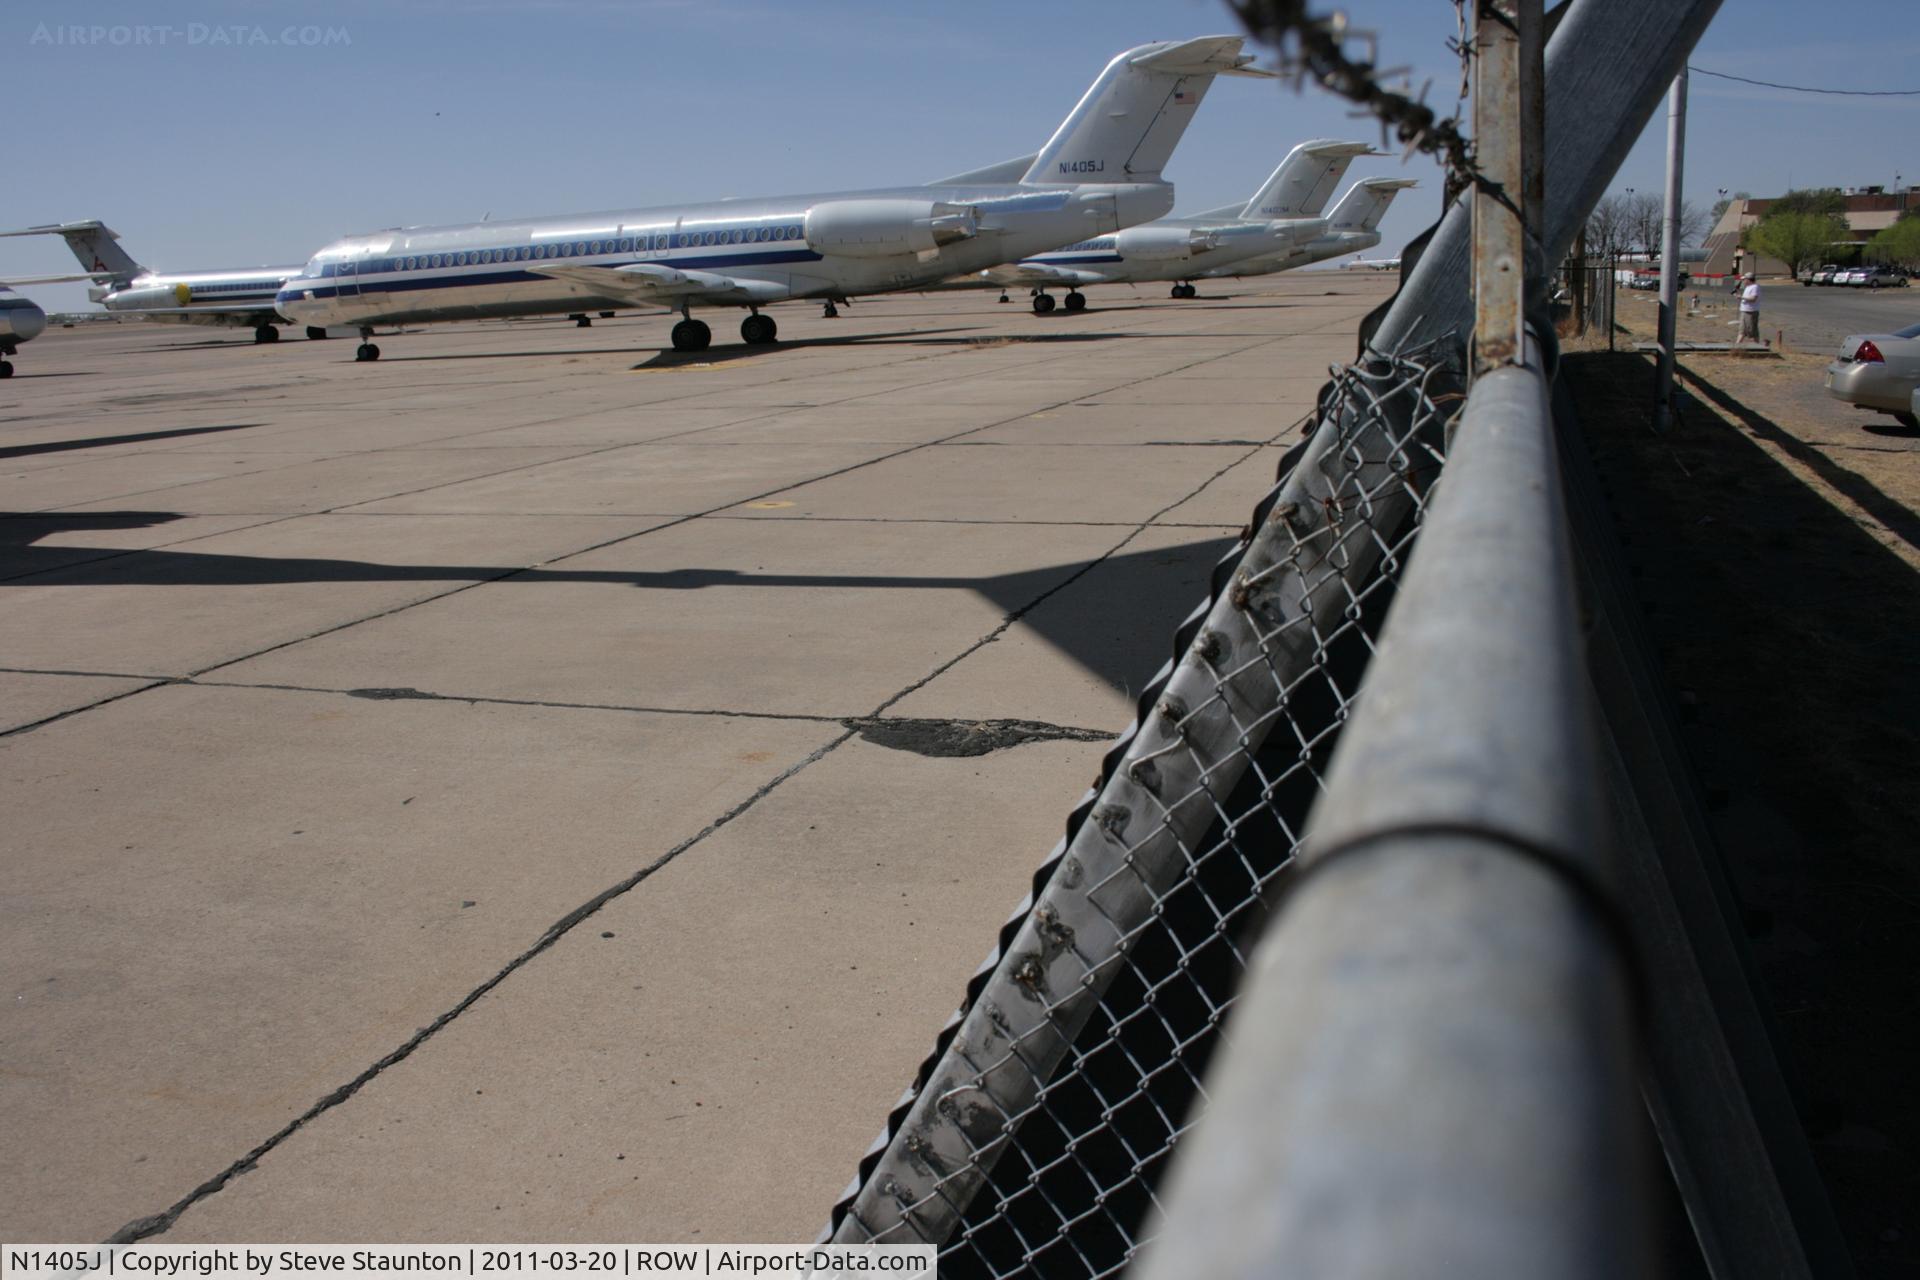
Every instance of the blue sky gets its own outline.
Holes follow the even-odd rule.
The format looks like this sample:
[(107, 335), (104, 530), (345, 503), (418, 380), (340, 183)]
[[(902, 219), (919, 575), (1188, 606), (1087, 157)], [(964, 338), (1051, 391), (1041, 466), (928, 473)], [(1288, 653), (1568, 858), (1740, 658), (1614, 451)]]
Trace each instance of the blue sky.
[[(960, 6), (890, 0), (256, 0), (184, 0), (169, 4), (15, 0), (0, 15), (10, 111), (0, 218), (7, 227), (99, 216), (145, 264), (175, 270), (298, 261), (336, 235), (379, 227), (925, 181), (1038, 148), (1112, 52), (1141, 42), (1236, 30), (1219, 0), (973, 0)], [(1689, 136), (1689, 195), (1710, 204), (1720, 187), (1772, 194), (1790, 185), (1852, 185), (1920, 178), (1920, 99), (1820, 98), (1694, 78)], [(1920, 88), (1920, 29), (1913, 0), (1849, 0), (1845, 25), (1808, 23), (1805, 0), (1728, 0), (1692, 61), (1698, 66), (1761, 79), (1856, 88)], [(1379, 138), (1330, 95), (1243, 79), (1218, 81), (1169, 168), (1184, 212), (1247, 197), (1290, 145), (1307, 137)], [(1382, 61), (1433, 82), (1430, 101), (1451, 102), (1459, 74), (1443, 43), (1455, 30), (1448, 0), (1346, 0), (1354, 21), (1380, 33)], [(1423, 181), (1390, 212), (1381, 253), (1395, 250), (1436, 214), (1439, 175), (1428, 160), (1359, 162), (1349, 176), (1408, 175)], [(73, 263), (58, 240), (0, 239), (0, 277), (70, 270)], [(1659, 188), (1664, 127), (1657, 115), (1614, 187)], [(71, 27), (160, 26), (143, 45), (66, 32)], [(29, 290), (50, 309), (86, 306), (79, 285)], [(236, 24), (248, 34), (240, 44), (217, 33)]]

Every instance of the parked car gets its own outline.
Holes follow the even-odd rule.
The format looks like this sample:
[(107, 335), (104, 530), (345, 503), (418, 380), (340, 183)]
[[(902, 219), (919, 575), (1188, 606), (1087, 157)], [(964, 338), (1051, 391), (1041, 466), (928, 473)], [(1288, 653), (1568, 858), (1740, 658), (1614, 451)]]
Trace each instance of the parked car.
[(1842, 343), (1838, 357), (1829, 365), (1825, 383), (1828, 394), (1862, 408), (1893, 415), (1910, 429), (1920, 428), (1920, 416), (1915, 416), (1914, 393), (1920, 386), (1920, 323), (1892, 333), (1848, 336)]
[(1854, 285), (1874, 289), (1889, 287), (1907, 287), (1908, 281), (1905, 275), (1891, 268), (1883, 266), (1874, 266), (1855, 272)]
[(1840, 269), (1836, 264), (1824, 264), (1808, 274), (1802, 283), (1807, 286), (1818, 285), (1828, 285), (1832, 283), (1834, 274)]

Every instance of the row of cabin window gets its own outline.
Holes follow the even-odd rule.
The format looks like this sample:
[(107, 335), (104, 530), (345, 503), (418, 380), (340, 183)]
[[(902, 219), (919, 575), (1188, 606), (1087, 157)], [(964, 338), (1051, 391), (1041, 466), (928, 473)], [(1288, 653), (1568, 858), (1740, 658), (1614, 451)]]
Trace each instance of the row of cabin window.
[(1112, 241), (1102, 238), (1077, 243), (1066, 246), (1062, 249), (1054, 252), (1065, 252), (1110, 248)]
[(392, 265), (369, 263), (363, 270), (413, 270), (580, 256), (592, 256), (604, 253), (657, 251), (667, 249), (803, 239), (803, 227), (793, 225), (781, 227), (738, 228), (718, 231), (663, 233), (614, 239), (404, 257), (394, 260)]

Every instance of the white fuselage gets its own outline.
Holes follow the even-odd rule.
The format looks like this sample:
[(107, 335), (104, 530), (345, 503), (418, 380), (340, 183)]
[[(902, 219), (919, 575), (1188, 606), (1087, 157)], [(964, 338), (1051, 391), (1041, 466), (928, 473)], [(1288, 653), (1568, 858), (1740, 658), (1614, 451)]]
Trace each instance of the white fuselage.
[[(1103, 235), (1084, 242), (1021, 259), (1009, 275), (1009, 283), (1022, 267), (1053, 268), (1080, 284), (1188, 281), (1250, 258), (1289, 252), (1325, 231), (1328, 223), (1322, 218), (1230, 220), (1199, 218), (1166, 218), (1117, 234)], [(999, 273), (988, 272), (989, 282), (1000, 283)]]
[[(88, 296), (110, 311), (124, 313), (166, 311), (143, 318), (181, 323), (254, 326), (276, 320), (275, 299), (287, 280), (301, 273), (300, 266), (278, 266), (241, 270), (174, 273), (143, 271), (129, 280), (91, 287)], [(186, 310), (198, 306), (221, 308), (197, 313)]]
[(1205, 278), (1248, 277), (1290, 270), (1377, 246), (1382, 239), (1376, 230), (1347, 230), (1328, 233), (1285, 253), (1248, 259), (1204, 273)]
[[(278, 294), (279, 313), (297, 324), (363, 326), (576, 312), (672, 302), (596, 292), (590, 284), (541, 274), (543, 267), (616, 269), (641, 265), (719, 275), (749, 287), (726, 296), (689, 296), (691, 305), (751, 305), (812, 297), (834, 299), (911, 289), (1158, 217), (1172, 208), (1173, 188), (1168, 183), (1046, 185), (1015, 183), (965, 184), (742, 200), (385, 231), (341, 240), (321, 250)], [(978, 233), (935, 249), (879, 256), (823, 250), (807, 239), (808, 213), (830, 203), (891, 200), (965, 206), (978, 212)]]

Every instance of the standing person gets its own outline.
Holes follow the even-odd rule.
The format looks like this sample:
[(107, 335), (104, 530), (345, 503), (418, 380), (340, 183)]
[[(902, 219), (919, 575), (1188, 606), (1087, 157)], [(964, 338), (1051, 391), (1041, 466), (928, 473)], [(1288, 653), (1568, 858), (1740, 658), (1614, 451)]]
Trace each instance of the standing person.
[(1743, 285), (1740, 301), (1740, 329), (1739, 340), (1759, 343), (1760, 288), (1753, 273), (1747, 273), (1742, 278)]

